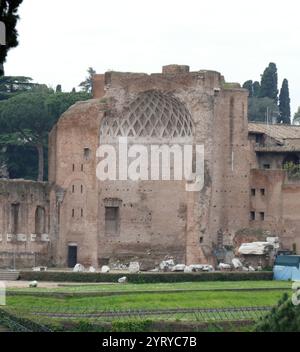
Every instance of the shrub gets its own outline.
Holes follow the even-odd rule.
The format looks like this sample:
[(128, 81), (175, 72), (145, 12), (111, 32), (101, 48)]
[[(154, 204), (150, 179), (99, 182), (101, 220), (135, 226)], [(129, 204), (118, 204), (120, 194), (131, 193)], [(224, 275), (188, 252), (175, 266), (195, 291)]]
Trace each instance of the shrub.
[(300, 180), (300, 166), (299, 164), (295, 164), (292, 162), (288, 162), (284, 164), (284, 170), (287, 171), (288, 177), (289, 179), (296, 180)]
[(285, 293), (282, 298), (278, 303), (277, 307), (274, 307), (271, 312), (259, 321), (256, 327), (255, 331), (260, 332), (300, 332), (300, 306), (295, 306), (291, 301), (286, 293)]
[(120, 274), (110, 273), (105, 274), (101, 273), (85, 273), (63, 272), (38, 272), (22, 271), (20, 274), (20, 280), (31, 281), (35, 280), (40, 281), (65, 282), (117, 282), (120, 277), (126, 275), (129, 283), (161, 283), (184, 282), (215, 281), (226, 281), (269, 280), (273, 279), (273, 272), (216, 272), (182, 273), (141, 273), (137, 274), (127, 273)]

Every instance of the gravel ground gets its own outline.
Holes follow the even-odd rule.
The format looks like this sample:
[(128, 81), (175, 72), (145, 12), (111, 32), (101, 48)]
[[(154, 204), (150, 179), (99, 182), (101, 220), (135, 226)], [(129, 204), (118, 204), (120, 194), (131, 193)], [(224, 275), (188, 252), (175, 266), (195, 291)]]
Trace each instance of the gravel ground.
[[(39, 281), (38, 283), (38, 287), (41, 288), (56, 288), (66, 286), (89, 286), (96, 285), (98, 286), (102, 284), (104, 285), (108, 284), (111, 285), (114, 283), (79, 283), (69, 282), (71, 283), (66, 282), (62, 283), (62, 282), (57, 283), (55, 282), (47, 282)], [(29, 282), (31, 281), (6, 281), (5, 284), (6, 284), (6, 288), (28, 288), (29, 286)]]

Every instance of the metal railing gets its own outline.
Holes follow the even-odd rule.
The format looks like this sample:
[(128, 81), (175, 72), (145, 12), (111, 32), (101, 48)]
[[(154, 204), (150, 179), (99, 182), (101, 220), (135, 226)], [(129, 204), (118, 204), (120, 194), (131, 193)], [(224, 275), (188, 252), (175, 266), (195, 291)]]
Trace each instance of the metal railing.
[(96, 308), (82, 309), (71, 307), (51, 307), (46, 309), (42, 307), (32, 307), (30, 311), (21, 313), (31, 317), (35, 320), (39, 318), (73, 320), (88, 319), (106, 321), (110, 321), (123, 318), (137, 318), (141, 319), (150, 318), (155, 319), (178, 320), (176, 319), (190, 320), (202, 322), (219, 321), (234, 321), (257, 320), (271, 311), (272, 307), (268, 306), (259, 306), (257, 307), (240, 307), (218, 308), (183, 308), (161, 309), (150, 309), (114, 310), (100, 310)]

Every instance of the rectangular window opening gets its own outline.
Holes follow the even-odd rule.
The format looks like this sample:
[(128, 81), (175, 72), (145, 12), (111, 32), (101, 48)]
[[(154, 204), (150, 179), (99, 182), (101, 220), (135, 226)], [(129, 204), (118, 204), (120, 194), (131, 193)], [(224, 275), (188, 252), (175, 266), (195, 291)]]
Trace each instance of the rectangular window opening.
[(118, 234), (119, 232), (119, 207), (106, 206), (105, 209), (105, 230), (106, 234)]
[(88, 148), (84, 148), (84, 156), (85, 160), (89, 160), (91, 152), (92, 151)]
[(20, 205), (19, 203), (17, 204), (12, 204), (11, 207), (11, 219), (12, 217), (11, 230), (12, 234), (18, 234), (19, 230), (19, 219)]

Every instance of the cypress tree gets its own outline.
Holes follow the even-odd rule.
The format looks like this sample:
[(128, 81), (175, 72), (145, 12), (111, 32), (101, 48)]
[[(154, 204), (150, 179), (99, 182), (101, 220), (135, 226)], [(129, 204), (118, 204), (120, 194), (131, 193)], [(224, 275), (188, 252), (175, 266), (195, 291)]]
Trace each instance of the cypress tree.
[(255, 97), (259, 97), (260, 91), (260, 83), (257, 81), (256, 80), (253, 84), (253, 88), (252, 86), (253, 92), (253, 96)]
[(247, 89), (249, 92), (249, 98), (252, 98), (253, 96), (253, 81), (251, 80), (249, 80), (245, 82), (242, 87), (245, 89)]
[(62, 87), (59, 83), (56, 87), (56, 93), (61, 93), (62, 91)]
[(18, 34), (16, 29), (16, 25), (19, 18), (18, 13), (18, 9), (23, 0), (0, 0), (0, 21), (4, 23), (6, 28), (6, 46), (1, 46), (0, 51), (0, 76), (4, 75), (3, 65), (6, 59), (8, 51), (12, 48), (16, 47), (18, 44)]
[(275, 63), (270, 63), (268, 67), (265, 70), (261, 78), (261, 82), (259, 96), (261, 98), (267, 97), (273, 100), (277, 103), (278, 101), (278, 79), (277, 68)]
[(291, 123), (291, 115), (290, 102), (289, 89), (288, 80), (284, 78), (282, 85), (279, 98), (279, 104), (280, 116), (279, 120), (280, 123), (289, 124)]

